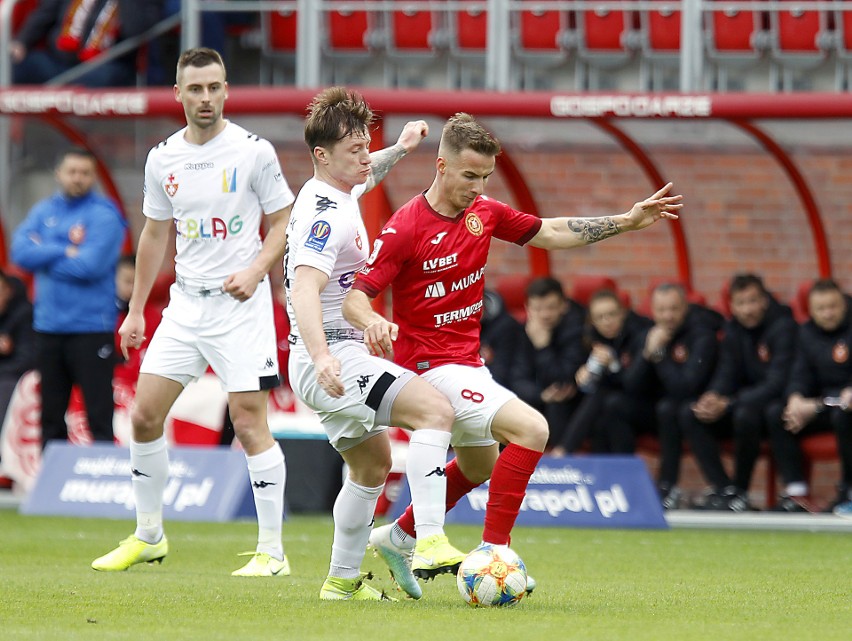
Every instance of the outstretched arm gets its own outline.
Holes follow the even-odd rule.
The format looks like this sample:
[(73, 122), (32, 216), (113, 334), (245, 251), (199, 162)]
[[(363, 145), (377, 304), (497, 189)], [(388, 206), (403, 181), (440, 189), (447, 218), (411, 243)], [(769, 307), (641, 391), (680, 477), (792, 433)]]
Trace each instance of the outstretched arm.
[(683, 195), (667, 196), (673, 184), (669, 183), (648, 199), (635, 203), (629, 212), (614, 216), (591, 218), (580, 218), (564, 217), (543, 219), (541, 229), (530, 241), (531, 246), (547, 249), (567, 249), (591, 244), (627, 231), (636, 231), (649, 226), (662, 219), (678, 219), (676, 212), (682, 208)]
[(383, 180), (393, 166), (407, 154), (414, 150), (428, 133), (428, 125), (424, 120), (407, 122), (396, 143), (391, 146), (370, 154), (372, 172), (366, 183), (365, 193), (371, 190)]

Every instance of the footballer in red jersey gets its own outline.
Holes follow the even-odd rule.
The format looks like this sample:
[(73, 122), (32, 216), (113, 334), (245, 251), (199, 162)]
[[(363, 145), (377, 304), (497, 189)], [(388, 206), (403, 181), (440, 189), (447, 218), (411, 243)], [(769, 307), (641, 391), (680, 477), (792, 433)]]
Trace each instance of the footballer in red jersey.
[(407, 368), (419, 372), (450, 363), (479, 367), (483, 365), (479, 352), (480, 323), (483, 307), (485, 266), (492, 237), (523, 245), (539, 231), (542, 219), (514, 210), (505, 204), (482, 195), (453, 219), (434, 211), (424, 194), (419, 194), (394, 214), (376, 240), (365, 270), (358, 275), (356, 287), (372, 298), (393, 282), (394, 306), (394, 322), (400, 326), (400, 333), (394, 345), (395, 361)]
[[(343, 301), (343, 315), (353, 326), (364, 331), (364, 340), (372, 353), (394, 359), (416, 371), (451, 400), (455, 414), (451, 442), (457, 457), (445, 467), (448, 510), (471, 489), (491, 478), (482, 541), (506, 546), (531, 477), (547, 443), (548, 427), (544, 416), (493, 380), (479, 358), (479, 324), (483, 302), (483, 274), (492, 237), (546, 249), (566, 249), (587, 245), (625, 232), (643, 229), (660, 220), (676, 218), (682, 196), (669, 196), (670, 183), (648, 198), (634, 204), (628, 213), (596, 218), (558, 218), (538, 219), (483, 196), (488, 178), (494, 171), (501, 144), (469, 114), (456, 114), (445, 123), (439, 145), (434, 182), (425, 192), (408, 203), (390, 219), (376, 241), (371, 257)], [(420, 553), (417, 544), (412, 565), (413, 574), (426, 578), (452, 570), (450, 563)], [(415, 536), (411, 507), (396, 522), (375, 530), (391, 529), (383, 540), (402, 545)], [(371, 299), (393, 284), (393, 323), (373, 310)], [(507, 445), (500, 453), (497, 442)]]

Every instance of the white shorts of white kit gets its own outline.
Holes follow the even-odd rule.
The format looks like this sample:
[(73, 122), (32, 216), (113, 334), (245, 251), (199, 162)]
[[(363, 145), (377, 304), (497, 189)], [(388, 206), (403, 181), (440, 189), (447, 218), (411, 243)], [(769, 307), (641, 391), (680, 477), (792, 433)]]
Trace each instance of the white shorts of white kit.
[(386, 430), (389, 424), (392, 405), (400, 391), (416, 374), (392, 362), (370, 355), (365, 345), (359, 340), (343, 340), (329, 344), (330, 353), (340, 361), (344, 395), (339, 398), (332, 398), (325, 392), (317, 381), (314, 366), (304, 347), (298, 344), (291, 345), (288, 367), (289, 382), (296, 396), (316, 411), (333, 447), (341, 453)]
[(449, 399), (454, 409), (455, 421), (452, 430), (451, 445), (455, 447), (476, 447), (493, 445), (495, 441), (492, 436), (491, 429), (493, 418), (502, 406), (518, 396), (514, 393), (497, 383), (486, 367), (474, 367), (463, 365), (447, 364), (426, 371), (419, 375)]
[(246, 392), (272, 389), (280, 383), (277, 356), (277, 347), (269, 279), (265, 278), (258, 286), (252, 297), (245, 302), (241, 302), (215, 288), (204, 288), (203, 284), (184, 284), (183, 288), (176, 283), (170, 287), (170, 301), (145, 353), (140, 369), (141, 373), (157, 375), (185, 385), (203, 375), (209, 365), (220, 380), (225, 392)]

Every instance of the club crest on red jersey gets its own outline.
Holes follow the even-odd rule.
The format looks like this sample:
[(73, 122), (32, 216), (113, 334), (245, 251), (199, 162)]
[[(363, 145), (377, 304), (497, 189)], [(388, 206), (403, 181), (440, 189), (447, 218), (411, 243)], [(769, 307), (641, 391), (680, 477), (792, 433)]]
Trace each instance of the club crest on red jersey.
[(482, 235), (484, 228), (480, 219), (474, 212), (469, 212), (465, 218), (465, 223), (466, 227), (471, 234), (478, 237)]
[(689, 352), (686, 346), (682, 344), (678, 344), (673, 347), (671, 352), (673, 361), (679, 364), (683, 364), (687, 361), (689, 356)]
[(164, 186), (165, 191), (169, 197), (174, 197), (179, 187), (179, 183), (175, 182), (175, 176), (171, 173), (167, 179), (168, 182)]
[(844, 363), (848, 360), (849, 356), (849, 349), (847, 344), (843, 341), (838, 341), (834, 346), (832, 350), (832, 357), (835, 362), (839, 364)]

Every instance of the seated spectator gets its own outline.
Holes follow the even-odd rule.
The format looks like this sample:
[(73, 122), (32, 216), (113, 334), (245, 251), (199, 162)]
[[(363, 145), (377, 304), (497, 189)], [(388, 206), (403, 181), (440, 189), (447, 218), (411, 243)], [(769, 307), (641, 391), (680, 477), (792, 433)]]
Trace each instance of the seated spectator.
[(650, 320), (624, 307), (617, 294), (610, 290), (601, 290), (591, 296), (588, 308), (588, 320), (581, 349), (585, 363), (579, 367), (575, 375), (576, 385), (582, 393), (577, 409), (572, 416), (565, 432), (560, 441), (555, 444), (551, 455), (560, 456), (578, 451), (589, 438), (592, 453), (633, 453), (635, 446), (632, 436), (626, 439), (610, 432), (608, 422), (602, 418), (611, 411), (606, 405), (621, 404), (625, 402), (622, 380), (623, 369), (629, 366), (635, 356), (637, 338), (652, 324)]
[(682, 452), (682, 436), (676, 419), (681, 406), (695, 402), (707, 387), (715, 366), (717, 354), (716, 333), (707, 322), (707, 316), (702, 309), (688, 305), (685, 289), (681, 285), (664, 283), (653, 289), (651, 307), (654, 324), (640, 338), (641, 350), (622, 376), (624, 386), (631, 401), (611, 408), (611, 413), (604, 419), (610, 422), (610, 430), (624, 439), (634, 438), (635, 432), (656, 429), (660, 444), (660, 466), (657, 483), (663, 505), (667, 510), (679, 507), (682, 493), (677, 486)]
[(582, 360), (577, 357), (576, 346), (581, 339), (585, 310), (577, 303), (567, 298), (559, 281), (550, 277), (534, 279), (528, 286), (526, 308), (527, 316), (509, 386), (520, 398), (543, 413), (547, 419), (550, 431), (548, 447), (560, 441), (577, 401), (577, 390), (574, 380), (574, 375)]
[(27, 296), (26, 288), (21, 281), (0, 271), (0, 426), (4, 418), (9, 402), (20, 377), (26, 372), (35, 367), (35, 336), (32, 326), (33, 307)]
[[(706, 496), (702, 508), (740, 511), (749, 510), (748, 491), (763, 436), (766, 432), (764, 413), (767, 404), (782, 397), (791, 368), (797, 329), (791, 310), (773, 299), (758, 276), (745, 274), (733, 277), (729, 289), (729, 301), (732, 317), (725, 325), (717, 368), (709, 387), (693, 405), (682, 405), (679, 420), (681, 429), (711, 490)], [(729, 476), (722, 464), (718, 440), (723, 437), (734, 437), (734, 476)]]
[(511, 374), (523, 334), (523, 327), (508, 311), (501, 296), (496, 292), (486, 289), (484, 296), (484, 307), (481, 320), (480, 351), (483, 361), (496, 381), (505, 387), (510, 387)]
[[(773, 453), (785, 488), (775, 509), (793, 512), (809, 511), (812, 504), (809, 498), (810, 489), (804, 471), (804, 463), (800, 443), (802, 437), (813, 433), (834, 431), (837, 439), (842, 474), (836, 498), (829, 504), (828, 511), (852, 499), (852, 373), (852, 359), (849, 354), (852, 343), (852, 326), (849, 301), (834, 281), (826, 279), (815, 282), (808, 295), (809, 320), (800, 327), (792, 371), (786, 391), (786, 397), (770, 404), (766, 411)], [(826, 397), (836, 397), (835, 406), (827, 406)]]
[[(42, 84), (78, 65), (92, 59), (122, 40), (139, 35), (157, 24), (164, 0), (96, 0), (84, 2), (77, 0), (42, 0), (30, 13), (10, 46), (10, 53), (13, 64), (13, 84)], [(136, 83), (136, 51), (87, 71), (73, 83), (90, 87), (128, 86)]]

